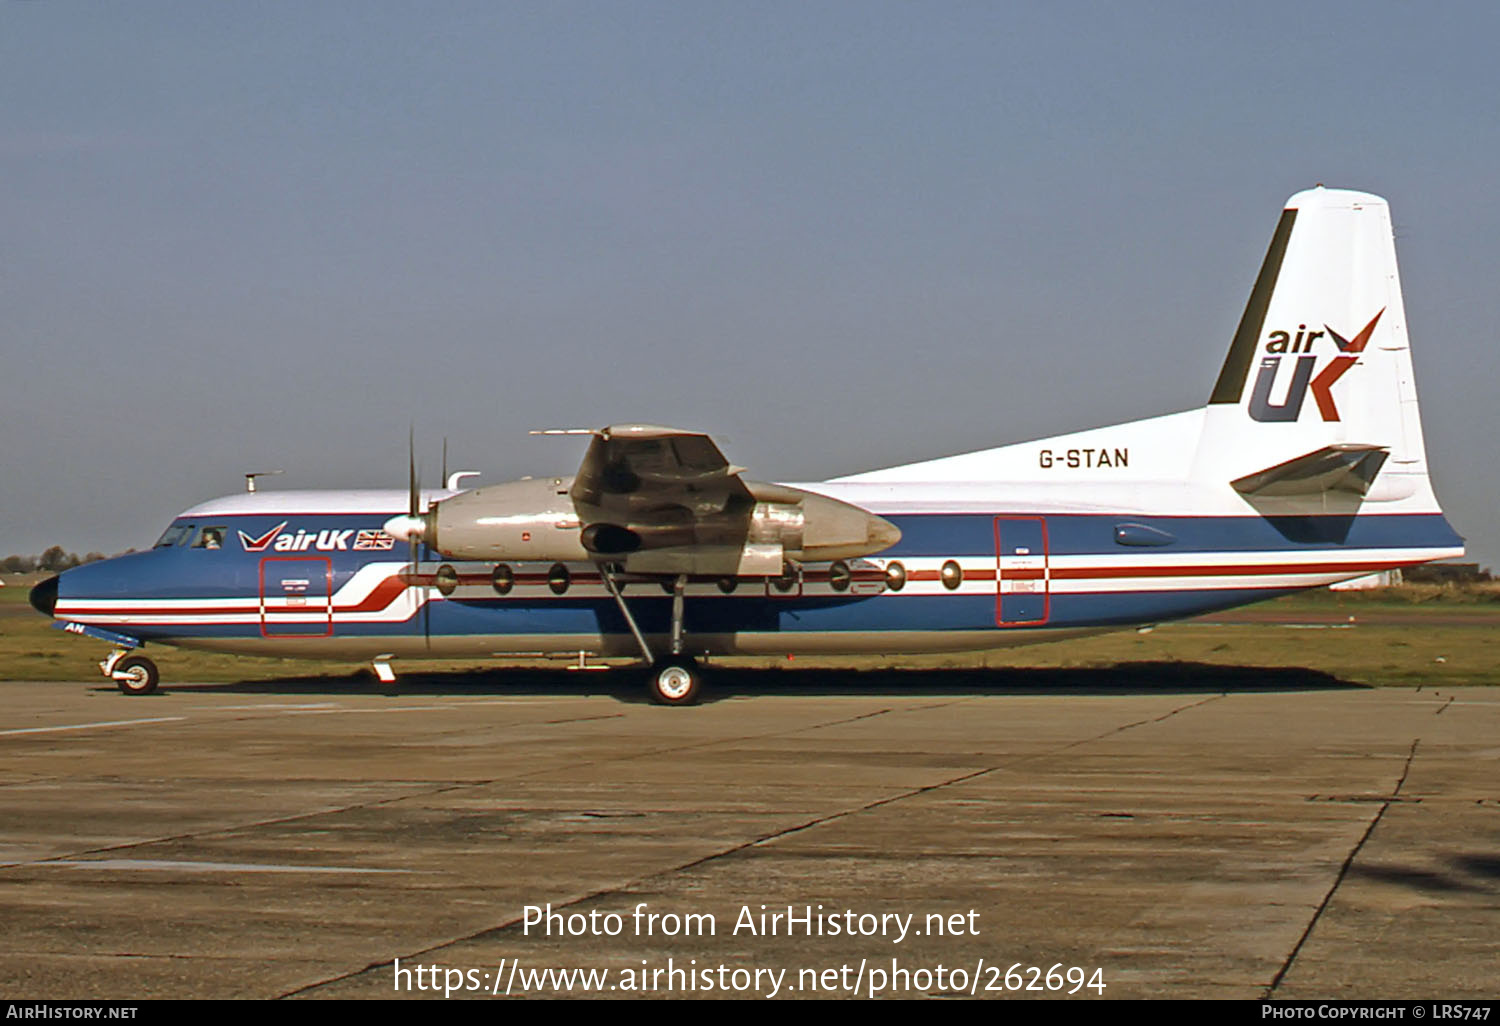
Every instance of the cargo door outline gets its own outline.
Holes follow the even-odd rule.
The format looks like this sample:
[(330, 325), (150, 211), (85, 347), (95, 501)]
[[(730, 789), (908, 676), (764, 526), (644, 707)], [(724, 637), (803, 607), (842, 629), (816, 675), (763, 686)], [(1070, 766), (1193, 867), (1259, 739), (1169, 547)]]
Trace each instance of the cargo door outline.
[(259, 605), (262, 635), (266, 637), (291, 638), (330, 637), (333, 633), (332, 573), (331, 559), (327, 557), (300, 557), (262, 557), (259, 568)]
[(994, 522), (996, 553), (996, 624), (1003, 628), (1042, 625), (1050, 618), (1050, 554), (1046, 521), (1044, 517), (995, 517)]

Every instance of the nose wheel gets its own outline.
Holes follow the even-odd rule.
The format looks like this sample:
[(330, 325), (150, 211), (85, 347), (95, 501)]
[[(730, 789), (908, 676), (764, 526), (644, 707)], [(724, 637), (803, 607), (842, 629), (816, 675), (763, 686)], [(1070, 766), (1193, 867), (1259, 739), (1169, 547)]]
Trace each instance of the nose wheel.
[(159, 674), (156, 664), (150, 659), (143, 656), (128, 656), (115, 662), (108, 673), (122, 692), (128, 695), (146, 695), (156, 691), (159, 681)]
[(664, 705), (678, 706), (696, 704), (701, 686), (701, 673), (695, 661), (689, 658), (678, 656), (658, 662), (652, 669), (649, 681), (649, 692), (654, 702)]

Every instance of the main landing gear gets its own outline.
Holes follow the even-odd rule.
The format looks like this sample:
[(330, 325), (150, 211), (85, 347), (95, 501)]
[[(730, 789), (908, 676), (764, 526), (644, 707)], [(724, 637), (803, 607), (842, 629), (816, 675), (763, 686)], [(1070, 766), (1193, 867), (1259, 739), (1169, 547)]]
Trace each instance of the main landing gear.
[(679, 573), (672, 581), (671, 655), (659, 659), (654, 656), (629, 607), (615, 578), (616, 569), (604, 563), (600, 568), (602, 578), (621, 611), (641, 651), (646, 666), (651, 668), (647, 681), (649, 696), (658, 704), (677, 706), (696, 704), (700, 694), (702, 675), (695, 660), (683, 654), (684, 594), (688, 576)]
[(648, 687), (652, 699), (660, 705), (690, 705), (696, 703), (701, 687), (701, 672), (693, 659), (681, 657), (659, 661), (652, 669)]
[(99, 665), (104, 674), (115, 682), (120, 691), (128, 695), (146, 695), (156, 692), (159, 682), (159, 672), (155, 663), (145, 656), (131, 655), (128, 650), (118, 650)]

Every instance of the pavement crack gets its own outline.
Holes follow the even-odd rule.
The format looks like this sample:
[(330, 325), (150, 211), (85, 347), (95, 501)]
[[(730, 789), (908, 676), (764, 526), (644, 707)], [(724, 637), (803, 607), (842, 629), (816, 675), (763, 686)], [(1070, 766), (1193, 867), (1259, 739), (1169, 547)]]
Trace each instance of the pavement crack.
[(541, 723), (548, 725), (553, 725), (612, 719), (623, 717), (625, 713), (611, 713), (609, 714), (595, 715), (545, 720)]
[(1017, 763), (1056, 754), (1099, 741), (1138, 727), (1162, 722), (1188, 710), (1225, 698), (1222, 693), (1174, 708), (1157, 717), (1144, 719), (1121, 725), (1093, 736), (1072, 742), (1055, 749), (1022, 757), (1009, 765), (1013, 765)]
[[(674, 876), (764, 845), (838, 820), (977, 779), (1034, 759), (1055, 755), (1136, 727), (1163, 721), (1185, 711), (1226, 696), (1221, 694), (1179, 706), (1160, 716), (1125, 724), (1091, 737), (1001, 763), (964, 772), (934, 783), (912, 788), (849, 808), (839, 809), (807, 821), (772, 831), (674, 866), (654, 871), (635, 879), (605, 887), (565, 902), (551, 904), (555, 911), (605, 899), (639, 887), (653, 879)], [(386, 959), (284, 992), (277, 998), (290, 998), (393, 965), (401, 959), (414, 960), (443, 949), (502, 933), (523, 921), (520, 916), (402, 955)], [(817, 729), (889, 713), (892, 709), (881, 709), (854, 717), (802, 727), (792, 731), (772, 732), (758, 737)], [(682, 750), (729, 742), (736, 739), (721, 739), (716, 741), (666, 750)]]
[(1290, 970), (1340, 886), (1348, 874), (1360, 852), (1389, 808), (1398, 800), (1400, 792), (1408, 776), (1421, 739), (1417, 738), (1412, 742), (1400, 775), (1391, 793), (1381, 805), (1360, 837), (1344, 860), (1331, 886), (1317, 907), (1304, 930), (1262, 995), (1266, 999), (1271, 998)]
[(496, 781), (452, 783), (415, 794), (390, 795), (371, 801), (358, 802), (340, 807), (319, 809), (266, 819), (215, 827), (171, 835), (139, 839), (20, 862), (0, 865), (0, 870), (17, 868), (75, 859), (85, 856), (128, 850), (149, 845), (211, 837), (215, 835), (287, 823), (323, 815), (333, 815), (395, 803), (406, 798), (432, 796), (468, 787), (483, 786)]
[(891, 713), (892, 708), (884, 708), (855, 716), (814, 725), (810, 729), (814, 730), (847, 724)]
[[(857, 721), (893, 711), (890, 707), (850, 717), (846, 717), (810, 724), (800, 724), (790, 729), (782, 729), (746, 734), (735, 734), (689, 743), (671, 744), (627, 754), (620, 754), (583, 761), (576, 765), (598, 765), (610, 762), (621, 762), (713, 748), (720, 746), (792, 735)], [(531, 772), (519, 774), (512, 778), (516, 780), (528, 779), (549, 771), (545, 767)]]
[[(148, 845), (205, 838), (218, 834), (289, 823), (318, 816), (340, 814), (364, 809), (377, 808), (415, 798), (426, 798), (454, 791), (488, 786), (498, 783), (502, 778), (446, 782), (443, 786), (415, 792), (408, 792), (332, 808), (324, 808), (261, 820), (170, 835), (140, 839), (50, 856), (44, 859), (0, 865), (1, 870), (132, 849)], [(879, 715), (892, 710), (882, 709), (858, 716), (800, 726), (794, 730), (721, 738), (694, 744), (668, 746), (628, 757), (633, 758), (679, 752), (821, 728)], [(547, 770), (538, 770), (502, 779), (517, 780), (531, 778)], [(614, 713), (599, 717), (581, 717), (577, 719), (611, 719), (622, 717), (624, 713)], [(588, 760), (584, 765), (618, 760), (610, 759)]]
[[(550, 905), (553, 910), (562, 910), (603, 899), (638, 887), (655, 878), (676, 875), (763, 844), (804, 831), (829, 822), (993, 772), (992, 766), (919, 788), (912, 789), (853, 808), (842, 809), (808, 821), (768, 833), (669, 868), (661, 869), (635, 879), (606, 887), (568, 901)], [(282, 993), (277, 998), (288, 998), (395, 964), (399, 959), (413, 960), (446, 948), (502, 933), (522, 921), (521, 917), (515, 917), (499, 924), (486, 927), (463, 936), (452, 938), (405, 955), (368, 964), (364, 967)]]
[(1397, 782), (1392, 792), (1392, 798), (1395, 798), (1400, 792), (1408, 776), (1421, 739), (1417, 737), (1412, 743), (1400, 777)]

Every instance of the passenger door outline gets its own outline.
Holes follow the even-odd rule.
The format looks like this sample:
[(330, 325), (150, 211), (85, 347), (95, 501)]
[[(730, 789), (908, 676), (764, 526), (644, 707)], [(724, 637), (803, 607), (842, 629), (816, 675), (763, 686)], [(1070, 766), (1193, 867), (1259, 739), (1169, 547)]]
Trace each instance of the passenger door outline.
[(1038, 516), (1006, 517), (997, 516), (994, 520), (996, 556), (996, 624), (1004, 629), (1045, 624), (1050, 616), (1050, 553), (1046, 519)]
[[(262, 636), (288, 638), (330, 637), (333, 633), (332, 570), (330, 557), (289, 556), (262, 557), (259, 566), (259, 606)], [(267, 566), (271, 564), (298, 564), (303, 566)]]

